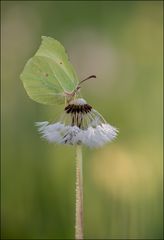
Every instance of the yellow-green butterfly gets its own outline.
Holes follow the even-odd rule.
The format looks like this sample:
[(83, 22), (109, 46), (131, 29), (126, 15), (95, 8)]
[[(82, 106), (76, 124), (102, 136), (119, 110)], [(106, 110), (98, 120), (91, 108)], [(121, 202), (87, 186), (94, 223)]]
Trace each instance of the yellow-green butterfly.
[(79, 82), (78, 77), (73, 67), (69, 61), (68, 57), (64, 48), (60, 42), (50, 37), (42, 36), (42, 41), (40, 46), (36, 53), (26, 64), (22, 73), (20, 77), (23, 82), (25, 88), (30, 98), (37, 102), (44, 104), (50, 104), (50, 105), (58, 103), (59, 104), (63, 103), (71, 97), (73, 97), (79, 88), (81, 83), (86, 80), (95, 76), (93, 75)]

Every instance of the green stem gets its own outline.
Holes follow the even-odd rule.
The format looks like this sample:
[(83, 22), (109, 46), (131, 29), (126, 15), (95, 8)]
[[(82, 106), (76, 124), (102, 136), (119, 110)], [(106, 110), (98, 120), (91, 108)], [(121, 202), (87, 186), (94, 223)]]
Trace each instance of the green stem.
[(82, 165), (82, 149), (81, 145), (77, 145), (76, 150), (76, 212), (75, 235), (75, 239), (78, 240), (82, 240), (83, 238), (83, 182)]

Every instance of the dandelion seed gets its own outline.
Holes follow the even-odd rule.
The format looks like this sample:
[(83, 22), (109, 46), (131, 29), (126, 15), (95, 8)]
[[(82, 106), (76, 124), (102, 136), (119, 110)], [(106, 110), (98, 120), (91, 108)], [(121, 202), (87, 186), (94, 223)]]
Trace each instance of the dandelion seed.
[(59, 122), (51, 124), (47, 122), (38, 122), (36, 123), (43, 138), (44, 138), (50, 142), (53, 143), (53, 142), (61, 144), (69, 144), (73, 145), (78, 144), (82, 144), (91, 147), (98, 147), (103, 145), (108, 142), (111, 142), (117, 135), (118, 130), (114, 127), (107, 123), (100, 113), (99, 113), (89, 105), (82, 97), (77, 99), (73, 100), (65, 107), (64, 112), (59, 120)]

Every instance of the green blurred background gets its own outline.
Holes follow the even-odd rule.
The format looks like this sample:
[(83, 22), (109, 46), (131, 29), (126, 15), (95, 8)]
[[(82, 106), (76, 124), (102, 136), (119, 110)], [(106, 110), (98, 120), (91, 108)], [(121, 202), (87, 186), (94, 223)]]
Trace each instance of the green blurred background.
[(84, 160), (83, 164), (84, 178), (84, 235), (86, 239), (162, 239), (162, 111), (162, 78), (163, 54), (162, 43), (163, 39), (162, 24), (162, 1), (1, 1), (2, 17), (2, 71), (1, 75), (2, 99), (2, 116), (1, 135), (2, 139), (1, 152), (2, 159), (1, 164), (2, 169), (1, 186), (1, 217), (2, 239), (74, 239), (75, 203), (75, 147), (49, 144), (41, 139), (33, 122), (56, 119), (64, 107), (49, 107), (34, 102), (29, 99), (24, 89), (19, 77), (27, 60), (33, 55), (39, 46), (42, 35), (50, 36), (59, 40), (64, 45), (81, 80), (91, 74), (97, 75), (97, 79), (89, 81), (83, 85), (82, 94), (87, 101), (103, 114), (107, 121), (118, 128), (120, 132), (116, 141), (100, 149), (92, 150), (84, 148)]

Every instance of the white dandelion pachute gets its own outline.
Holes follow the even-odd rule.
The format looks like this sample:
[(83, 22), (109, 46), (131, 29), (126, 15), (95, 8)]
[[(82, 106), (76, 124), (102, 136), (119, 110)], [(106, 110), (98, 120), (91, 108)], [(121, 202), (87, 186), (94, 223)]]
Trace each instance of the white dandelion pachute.
[(103, 145), (108, 142), (112, 141), (117, 135), (118, 130), (114, 127), (107, 123), (104, 118), (83, 99), (79, 98), (71, 101), (65, 108), (63, 114), (59, 120), (59, 122), (50, 124), (49, 122), (37, 122), (36, 124), (38, 127), (39, 131), (45, 139), (52, 143), (67, 144), (75, 145), (76, 144), (83, 144), (90, 147), (98, 147)]

